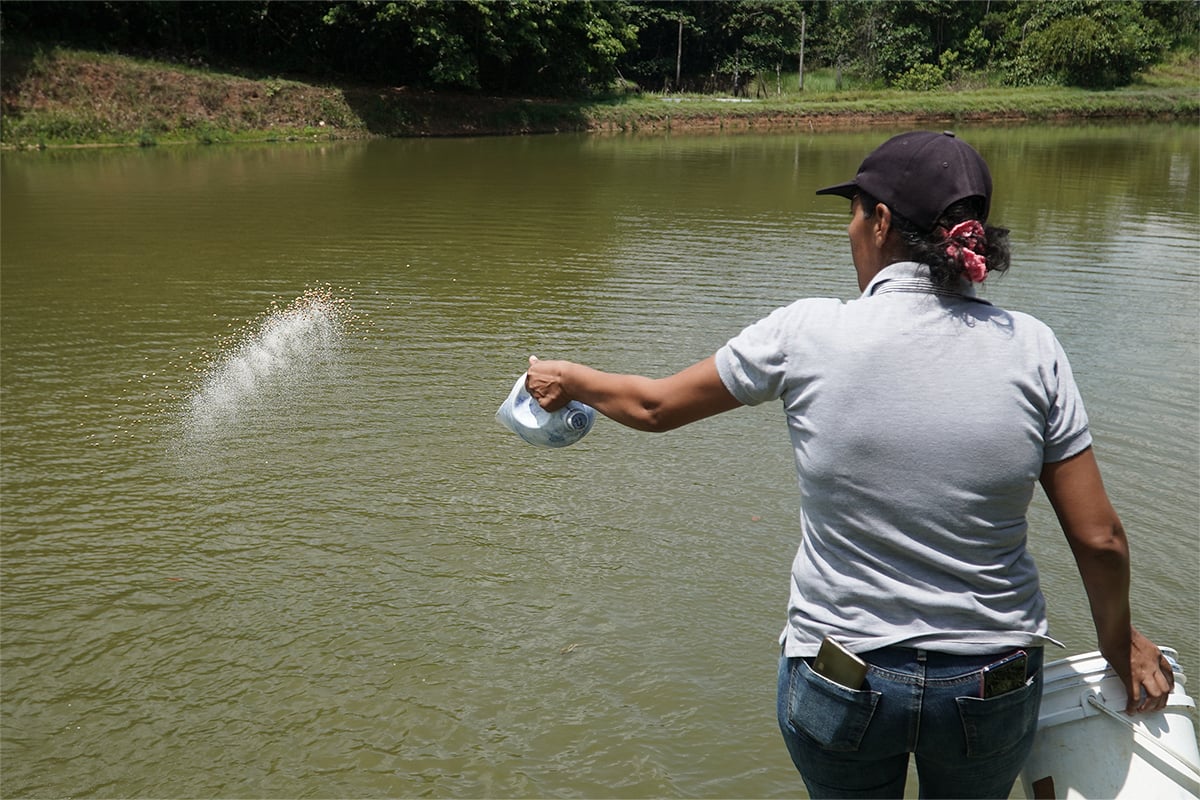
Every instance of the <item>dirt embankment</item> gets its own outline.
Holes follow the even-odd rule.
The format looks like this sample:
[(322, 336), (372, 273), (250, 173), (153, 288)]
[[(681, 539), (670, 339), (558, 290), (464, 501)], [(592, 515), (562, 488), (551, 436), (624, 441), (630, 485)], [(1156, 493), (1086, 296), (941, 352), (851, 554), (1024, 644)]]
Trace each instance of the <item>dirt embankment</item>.
[(548, 100), (486, 97), (459, 93), (432, 93), (405, 88), (325, 85), (275, 77), (247, 77), (109, 57), (87, 58), (74, 54), (28, 56), (4, 54), (0, 68), (0, 107), (3, 123), (3, 144), (13, 146), (50, 143), (90, 143), (189, 140), (200, 138), (264, 138), (320, 135), (330, 138), (359, 138), (373, 136), (430, 136), (515, 133), (588, 128), (579, 105)]

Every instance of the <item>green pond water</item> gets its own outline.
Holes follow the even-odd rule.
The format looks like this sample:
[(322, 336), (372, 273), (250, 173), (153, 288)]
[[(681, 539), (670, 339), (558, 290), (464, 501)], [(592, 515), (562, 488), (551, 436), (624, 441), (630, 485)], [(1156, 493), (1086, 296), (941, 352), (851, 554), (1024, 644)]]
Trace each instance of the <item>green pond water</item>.
[[(710, 354), (745, 325), (799, 296), (856, 296), (846, 232), (847, 204), (812, 192), (850, 176), (866, 153), (893, 132), (541, 137), (5, 154), (0, 159), (0, 534), (0, 790), (7, 797), (803, 797), (773, 719), (777, 644), (797, 537), (795, 477), (781, 410), (743, 409), (660, 437), (634, 433), (602, 418), (580, 445), (556, 452), (530, 448), (492, 418), (530, 354), (577, 359), (608, 370), (664, 375)], [(1135, 623), (1200, 676), (1200, 145), (1196, 126), (961, 127), (992, 164), (996, 187), (992, 219), (1013, 229), (1014, 265), (983, 296), (1047, 321), (1062, 339), (1084, 393), (1107, 486), (1132, 538)], [(1053, 515), (1040, 493), (1031, 512), (1031, 535), (1062, 656), (1095, 649), (1084, 591)]]

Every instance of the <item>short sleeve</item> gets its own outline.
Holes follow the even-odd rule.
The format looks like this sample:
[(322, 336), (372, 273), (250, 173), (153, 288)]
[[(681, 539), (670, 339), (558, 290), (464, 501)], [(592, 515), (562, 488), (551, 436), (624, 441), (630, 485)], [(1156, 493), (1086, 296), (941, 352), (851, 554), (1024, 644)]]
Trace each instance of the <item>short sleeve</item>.
[(1044, 440), (1043, 463), (1053, 463), (1067, 459), (1087, 449), (1092, 442), (1087, 414), (1068, 359), (1060, 343), (1054, 339), (1054, 362), (1048, 366), (1047, 383), (1049, 402)]
[(753, 406), (782, 396), (787, 366), (787, 354), (783, 345), (784, 317), (789, 309), (779, 309), (767, 317), (747, 327), (718, 350), (715, 357), (718, 373), (729, 392), (743, 404)]

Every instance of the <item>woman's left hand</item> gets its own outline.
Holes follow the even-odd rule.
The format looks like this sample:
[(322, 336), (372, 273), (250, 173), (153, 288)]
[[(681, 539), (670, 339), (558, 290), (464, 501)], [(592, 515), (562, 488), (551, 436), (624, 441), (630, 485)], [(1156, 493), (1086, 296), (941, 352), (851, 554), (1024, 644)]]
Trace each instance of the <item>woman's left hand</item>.
[(1165, 707), (1174, 686), (1174, 675), (1170, 663), (1155, 644), (1137, 630), (1131, 626), (1128, 692), (1126, 711), (1129, 714), (1158, 711)]

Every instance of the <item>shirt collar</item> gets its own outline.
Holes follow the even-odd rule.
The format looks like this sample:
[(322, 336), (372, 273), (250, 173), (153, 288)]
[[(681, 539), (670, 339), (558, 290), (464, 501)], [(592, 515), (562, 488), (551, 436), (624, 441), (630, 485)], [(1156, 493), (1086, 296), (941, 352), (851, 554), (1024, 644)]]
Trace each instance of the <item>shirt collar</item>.
[(961, 297), (983, 303), (987, 302), (976, 297), (974, 285), (966, 280), (960, 280), (958, 287), (951, 289), (941, 287), (932, 282), (928, 265), (909, 261), (894, 263), (880, 270), (869, 283), (861, 296), (865, 297), (892, 292), (903, 292), (929, 294), (953, 297)]

